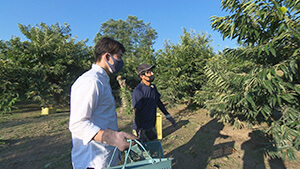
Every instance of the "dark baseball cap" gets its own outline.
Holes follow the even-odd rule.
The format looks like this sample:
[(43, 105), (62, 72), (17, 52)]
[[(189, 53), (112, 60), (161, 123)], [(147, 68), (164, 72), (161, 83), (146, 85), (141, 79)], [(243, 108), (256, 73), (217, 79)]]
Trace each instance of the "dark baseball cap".
[(138, 75), (140, 75), (147, 71), (148, 71), (154, 68), (155, 66), (156, 65), (151, 65), (151, 66), (147, 64), (144, 63), (140, 65), (137, 70)]

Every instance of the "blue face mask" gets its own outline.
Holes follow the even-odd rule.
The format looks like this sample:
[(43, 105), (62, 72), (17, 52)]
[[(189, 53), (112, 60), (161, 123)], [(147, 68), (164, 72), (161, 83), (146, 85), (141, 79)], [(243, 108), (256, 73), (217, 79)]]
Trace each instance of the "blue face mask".
[(109, 69), (111, 73), (118, 73), (122, 68), (124, 64), (123, 60), (121, 59), (115, 59), (114, 56), (113, 58), (111, 54), (109, 54), (110, 58), (112, 58), (113, 62), (113, 64), (111, 64), (107, 61), (106, 61), (109, 66), (110, 69)]

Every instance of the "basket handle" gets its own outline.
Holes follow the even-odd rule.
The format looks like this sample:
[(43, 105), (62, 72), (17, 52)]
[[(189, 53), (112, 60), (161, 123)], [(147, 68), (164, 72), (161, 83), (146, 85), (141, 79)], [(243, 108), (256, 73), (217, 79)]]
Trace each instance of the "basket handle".
[[(134, 139), (135, 140), (128, 139), (127, 142), (130, 142), (130, 145), (125, 155), (125, 158), (124, 163), (122, 169), (125, 169), (127, 162), (127, 160), (129, 156), (130, 151), (132, 146), (132, 142), (134, 141), (140, 146), (150, 159), (152, 164), (155, 163), (155, 162), (148, 152), (146, 150), (144, 147), (138, 140)], [(108, 165), (107, 168), (109, 168), (111, 164), (117, 148), (116, 146), (113, 152), (112, 156)]]

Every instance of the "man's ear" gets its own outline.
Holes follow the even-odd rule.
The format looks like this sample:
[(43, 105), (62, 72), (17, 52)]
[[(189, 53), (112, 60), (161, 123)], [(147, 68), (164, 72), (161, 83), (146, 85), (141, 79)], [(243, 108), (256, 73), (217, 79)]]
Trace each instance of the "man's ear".
[(107, 61), (109, 61), (109, 54), (107, 53), (105, 53), (104, 56)]
[(103, 56), (103, 59), (105, 59), (105, 61), (109, 61), (110, 59), (110, 54), (109, 53), (105, 53)]

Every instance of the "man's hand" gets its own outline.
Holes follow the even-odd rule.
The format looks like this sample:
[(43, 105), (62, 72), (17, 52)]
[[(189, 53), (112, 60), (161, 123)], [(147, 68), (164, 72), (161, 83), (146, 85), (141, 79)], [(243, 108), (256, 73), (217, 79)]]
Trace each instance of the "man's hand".
[(104, 132), (102, 136), (102, 142), (105, 144), (109, 144), (109, 145), (117, 147), (120, 151), (123, 151), (127, 149), (130, 145), (129, 141), (128, 143), (127, 140), (128, 139), (137, 139), (137, 137), (132, 134), (124, 132), (118, 132), (107, 128)]
[(144, 129), (141, 128), (136, 130), (138, 139), (143, 142), (146, 142), (147, 139), (146, 138), (142, 131)]
[(167, 119), (171, 122), (174, 127), (176, 126), (176, 122), (175, 121), (171, 115), (167, 115), (166, 118)]

